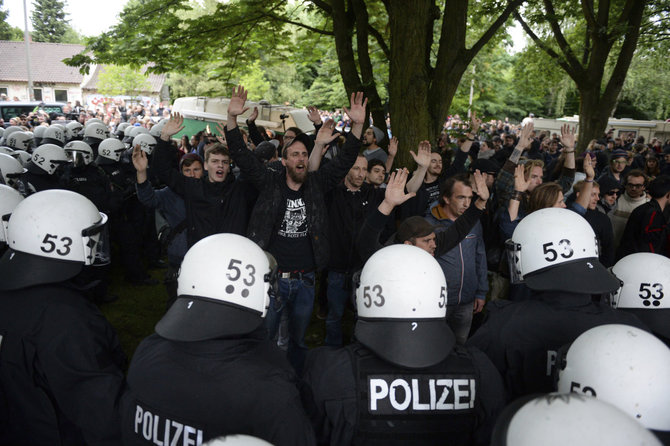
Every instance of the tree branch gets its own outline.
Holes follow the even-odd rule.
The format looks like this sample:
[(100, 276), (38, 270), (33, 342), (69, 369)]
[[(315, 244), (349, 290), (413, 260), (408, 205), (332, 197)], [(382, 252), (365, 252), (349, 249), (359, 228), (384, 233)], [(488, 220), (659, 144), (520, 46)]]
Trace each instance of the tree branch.
[(544, 0), (545, 8), (547, 12), (546, 17), (549, 23), (557, 43), (564, 55), (568, 64), (572, 65), (576, 72), (583, 71), (583, 67), (577, 59), (572, 51), (572, 49), (564, 36), (556, 19), (556, 14), (553, 5), (552, 0)]
[(588, 26), (587, 28), (593, 30), (597, 29), (598, 25), (595, 18), (593, 7), (593, 0), (582, 0), (581, 3), (582, 7), (582, 11), (585, 18)]
[(525, 0), (514, 0), (509, 2), (504, 10), (472, 47), (468, 51), (475, 55), (483, 48), (498, 31), (502, 25), (506, 22), (509, 17)]
[(383, 37), (381, 33), (375, 28), (370, 24), (368, 24), (368, 31), (375, 39), (382, 50), (387, 59), (390, 59), (390, 50)]
[(281, 16), (275, 14), (269, 13), (268, 16), (273, 18), (284, 23), (291, 24), (311, 31), (319, 34), (333, 36), (335, 32), (331, 31), (323, 30), (309, 26), (300, 22), (297, 22)]

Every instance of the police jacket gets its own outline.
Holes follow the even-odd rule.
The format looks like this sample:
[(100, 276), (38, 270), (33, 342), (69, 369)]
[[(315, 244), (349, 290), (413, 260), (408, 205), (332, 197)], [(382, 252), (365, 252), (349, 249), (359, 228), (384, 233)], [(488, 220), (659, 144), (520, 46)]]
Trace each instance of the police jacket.
[[(459, 242), (457, 246), (446, 252), (435, 257), (445, 275), (448, 287), (447, 297), (449, 305), (471, 304), (476, 299), (486, 299), (488, 286), (486, 252), (484, 244), (482, 226), (479, 220), (464, 238)], [(424, 217), (428, 222), (442, 228), (436, 229), (437, 233), (442, 232), (455, 223), (446, 217), (439, 205), (432, 208), (430, 216)]]
[(263, 340), (264, 334), (262, 330), (251, 337), (235, 339), (218, 339), (194, 342), (181, 342), (169, 341), (155, 334), (144, 339), (136, 351), (128, 372), (128, 392), (124, 395), (121, 406), (123, 445), (199, 445), (211, 439), (224, 435), (245, 434), (263, 439), (277, 446), (314, 445), (313, 431), (301, 405), (295, 376), (283, 353), (272, 342)]
[(152, 167), (159, 179), (167, 185), (174, 192), (183, 197), (186, 207), (187, 229), (187, 239), (190, 247), (201, 239), (213, 234), (225, 232), (245, 235), (250, 211), (256, 198), (256, 192), (248, 182), (235, 179), (232, 173), (228, 174), (225, 181), (218, 183), (212, 183), (206, 175), (199, 179), (186, 177), (173, 168), (172, 162), (174, 151), (170, 143), (158, 138), (158, 143), (153, 153)]
[(27, 171), (19, 175), (17, 189), (22, 195), (26, 197), (34, 193), (39, 192), (44, 190), (59, 189), (63, 188), (59, 181), (59, 177), (57, 173), (50, 175), (35, 165), (31, 161), (27, 167)]
[(98, 309), (78, 292), (63, 285), (41, 285), (14, 291), (0, 291), (0, 445), (52, 446), (57, 445), (102, 445), (117, 446), (121, 443), (120, 420), (118, 414), (118, 402), (123, 388), (126, 359), (114, 330)]
[(61, 182), (64, 188), (83, 195), (93, 202), (100, 212), (110, 213), (111, 208), (111, 204), (110, 200), (112, 191), (111, 183), (104, 171), (95, 164), (77, 167), (71, 164), (67, 165), (61, 178)]
[[(248, 237), (264, 249), (268, 248), (272, 235), (273, 225), (279, 217), (278, 213), (282, 207), (282, 185), (286, 185), (286, 170), (275, 172), (266, 168), (261, 161), (246, 148), (239, 127), (226, 132), (226, 138), (232, 158), (239, 167), (244, 177), (249, 179), (259, 192), (258, 200), (254, 206), (247, 233)], [(344, 178), (355, 162), (361, 144), (359, 139), (349, 133), (343, 148), (339, 155), (331, 162), (324, 165), (315, 172), (309, 172), (303, 186), (310, 238), (315, 262), (317, 269), (322, 269), (327, 266), (330, 254), (330, 247), (328, 237), (328, 212), (325, 200), (325, 194), (336, 186)]]
[(496, 300), (487, 305), (487, 317), (484, 323), (465, 344), (479, 348), (489, 357), (504, 379), (508, 394), (512, 398), (535, 393), (546, 393), (554, 390), (553, 375), (557, 350), (564, 345), (571, 343), (580, 335), (591, 328), (607, 324), (624, 324), (646, 329), (640, 320), (632, 314), (612, 309), (606, 304), (592, 302), (591, 295), (556, 292), (533, 293), (532, 299), (519, 302)]
[(341, 350), (328, 347), (317, 348), (308, 353), (301, 391), (304, 406), (311, 419), (319, 444), (343, 445), (488, 445), (495, 420), (504, 406), (504, 392), (501, 378), (491, 363), (482, 352), (472, 348), (457, 347), (443, 362), (426, 369), (406, 369), (383, 361), (362, 345), (355, 342)]
[(652, 199), (646, 203), (641, 205), (633, 210), (628, 219), (623, 233), (617, 254), (618, 259), (622, 258), (630, 254), (638, 252), (646, 252), (655, 253), (667, 256), (670, 253), (668, 249), (670, 234), (668, 230), (668, 222), (657, 200)]

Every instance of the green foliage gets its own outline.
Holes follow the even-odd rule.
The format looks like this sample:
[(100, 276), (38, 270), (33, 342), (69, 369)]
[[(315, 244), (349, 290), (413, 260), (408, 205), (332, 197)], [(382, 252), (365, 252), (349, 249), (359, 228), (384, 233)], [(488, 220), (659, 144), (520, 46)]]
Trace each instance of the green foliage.
[(98, 91), (102, 94), (108, 96), (127, 95), (133, 97), (139, 96), (141, 92), (148, 91), (150, 86), (146, 76), (139, 71), (131, 67), (127, 67), (112, 65), (106, 65), (101, 68), (98, 79)]
[(67, 24), (66, 26), (66, 30), (64, 34), (60, 43), (75, 44), (85, 44), (86, 40), (84, 36), (75, 30), (71, 25)]
[(3, 7), (4, 0), (0, 0), (0, 40), (21, 40), (23, 37), (23, 31), (16, 27), (11, 26), (6, 20), (8, 16), (8, 12), (2, 9)]
[(33, 27), (32, 37), (34, 41), (41, 42), (62, 43), (66, 34), (68, 26), (64, 9), (66, 2), (59, 0), (34, 0), (33, 9), (31, 19)]

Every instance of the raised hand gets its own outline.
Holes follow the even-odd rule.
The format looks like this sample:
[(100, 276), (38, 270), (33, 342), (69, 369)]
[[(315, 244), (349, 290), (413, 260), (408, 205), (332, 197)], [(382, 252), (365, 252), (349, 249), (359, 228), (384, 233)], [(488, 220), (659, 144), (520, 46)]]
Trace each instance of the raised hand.
[(388, 147), (388, 154), (390, 157), (394, 157), (397, 155), (398, 145), (398, 140), (395, 136), (390, 139)]
[(430, 165), (431, 157), (431, 145), (429, 141), (425, 140), (420, 142), (416, 153), (410, 150), (410, 153), (417, 165), (422, 168), (426, 168)]
[(170, 137), (180, 132), (184, 127), (183, 122), (184, 120), (181, 114), (175, 112), (170, 114), (170, 118), (161, 131), (161, 139), (169, 141)]
[(563, 146), (569, 150), (574, 149), (575, 145), (576, 133), (576, 127), (571, 127), (567, 124), (563, 124), (561, 127), (561, 133), (560, 140)]
[(309, 106), (307, 107), (308, 113), (308, 118), (315, 126), (323, 124), (322, 123), (321, 117), (317, 108), (313, 106)]
[(472, 110), (470, 126), (471, 126), (471, 132), (474, 136), (478, 131), (482, 123), (481, 119), (477, 118), (476, 116), (476, 112)]
[(588, 152), (584, 158), (583, 167), (584, 172), (586, 175), (587, 180), (593, 180), (595, 176), (595, 171), (593, 167), (593, 162), (591, 157), (589, 153)]
[(254, 107), (252, 112), (248, 118), (247, 119), (248, 122), (253, 122), (257, 119), (258, 115), (258, 107)]
[(344, 111), (349, 117), (353, 123), (359, 124), (363, 124), (367, 117), (366, 110), (367, 102), (367, 98), (364, 98), (363, 92), (357, 92), (351, 94), (350, 103), (350, 108), (343, 107)]
[(526, 181), (525, 176), (525, 172), (524, 165), (519, 165), (515, 168), (514, 179), (514, 187), (516, 191), (523, 192), (527, 191), (530, 184), (530, 180)]
[(321, 145), (325, 146), (340, 136), (340, 134), (334, 131), (335, 123), (333, 119), (328, 119), (319, 130), (316, 136), (315, 145)]
[(132, 161), (135, 168), (137, 172), (142, 172), (147, 170), (148, 166), (148, 160), (146, 152), (144, 152), (139, 144), (134, 146), (132, 154)]
[(519, 140), (517, 145), (523, 148), (527, 148), (530, 146), (531, 136), (534, 129), (534, 124), (531, 122), (523, 126), (519, 136)]
[(394, 207), (400, 205), (416, 195), (415, 193), (405, 193), (405, 187), (409, 173), (407, 169), (403, 168), (393, 172), (390, 174), (388, 183), (386, 188), (384, 201)]
[(479, 199), (485, 202), (487, 201), (490, 195), (488, 187), (487, 187), (485, 178), (483, 174), (479, 170), (475, 170), (474, 175), (473, 173), (476, 188)]
[(217, 141), (222, 144), (226, 145), (225, 134), (225, 126), (223, 122), (219, 122), (216, 124), (216, 128), (219, 134), (219, 135), (216, 136)]
[(228, 107), (228, 116), (233, 116), (237, 117), (247, 111), (250, 108), (244, 106), (246, 102), (247, 98), (247, 90), (245, 90), (243, 86), (239, 85), (239, 86), (233, 88), (233, 90)]

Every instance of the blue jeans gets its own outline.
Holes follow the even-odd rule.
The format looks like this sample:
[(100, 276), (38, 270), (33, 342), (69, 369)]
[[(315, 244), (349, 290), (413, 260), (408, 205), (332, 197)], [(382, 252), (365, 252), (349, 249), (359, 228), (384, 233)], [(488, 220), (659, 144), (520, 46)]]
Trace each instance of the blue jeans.
[(348, 289), (347, 278), (347, 274), (330, 271), (328, 275), (328, 285), (327, 290), (328, 312), (326, 322), (326, 332), (325, 345), (329, 346), (340, 347), (343, 341), (342, 319), (347, 300), (351, 297)]
[(457, 344), (461, 345), (465, 344), (469, 334), (473, 316), (474, 302), (466, 303), (447, 306), (447, 314), (446, 320), (447, 324), (451, 329), (455, 335)]
[(299, 375), (301, 374), (307, 351), (304, 339), (312, 314), (314, 301), (314, 272), (302, 274), (302, 278), (290, 279), (279, 278), (279, 296), (271, 301), (265, 321), (269, 339), (274, 339), (277, 333), (283, 311), (288, 311), (288, 328), (289, 340), (287, 352), (287, 358)]

